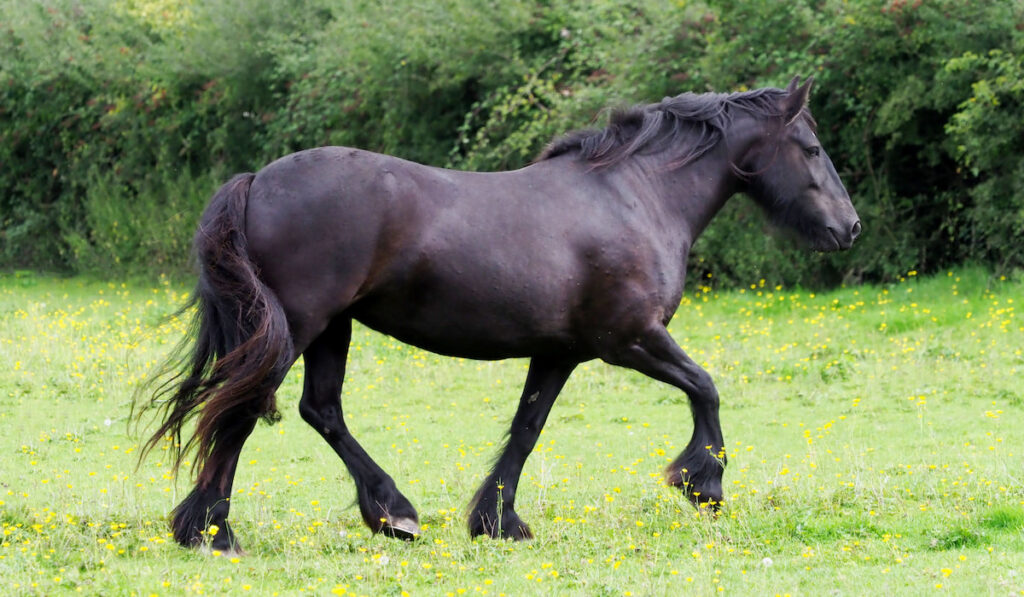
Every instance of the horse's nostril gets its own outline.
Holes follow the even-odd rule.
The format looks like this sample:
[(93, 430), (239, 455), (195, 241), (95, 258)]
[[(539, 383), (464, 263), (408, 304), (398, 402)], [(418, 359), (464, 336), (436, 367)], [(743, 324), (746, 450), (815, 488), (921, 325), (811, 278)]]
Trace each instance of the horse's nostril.
[(858, 237), (861, 232), (862, 228), (860, 221), (858, 221), (853, 224), (851, 231), (851, 234), (854, 239)]

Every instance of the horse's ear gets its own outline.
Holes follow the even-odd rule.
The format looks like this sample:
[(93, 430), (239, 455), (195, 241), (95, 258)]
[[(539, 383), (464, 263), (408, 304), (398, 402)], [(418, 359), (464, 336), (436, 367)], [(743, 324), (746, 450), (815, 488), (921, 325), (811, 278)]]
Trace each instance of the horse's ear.
[(813, 76), (806, 78), (802, 85), (797, 86), (800, 77), (794, 77), (787, 87), (786, 91), (787, 95), (782, 99), (782, 108), (785, 119), (787, 125), (793, 122), (800, 114), (807, 102), (813, 81)]

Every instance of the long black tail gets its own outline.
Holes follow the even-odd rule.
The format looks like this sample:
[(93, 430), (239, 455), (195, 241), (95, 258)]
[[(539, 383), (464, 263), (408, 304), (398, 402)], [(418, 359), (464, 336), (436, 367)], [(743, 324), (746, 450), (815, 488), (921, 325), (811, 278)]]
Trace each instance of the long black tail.
[[(248, 253), (245, 231), (245, 209), (254, 173), (238, 174), (217, 191), (204, 213), (194, 239), (199, 271), (198, 286), (183, 311), (196, 307), (190, 338), (186, 338), (162, 370), (169, 376), (139, 413), (156, 408), (160, 425), (140, 451), (140, 460), (163, 441), (170, 439), (175, 473), (190, 450), (197, 449), (192, 469), (208, 476), (221, 466), (204, 467), (220, 442), (237, 442), (236, 428), (248, 426), (259, 416), (270, 421), (278, 419), (274, 392), (294, 360), (292, 341), (284, 312), (274, 292), (263, 283)], [(198, 414), (196, 429), (183, 446), (180, 438), (186, 423)], [(201, 478), (200, 483), (215, 481)], [(154, 380), (165, 378), (159, 374)]]

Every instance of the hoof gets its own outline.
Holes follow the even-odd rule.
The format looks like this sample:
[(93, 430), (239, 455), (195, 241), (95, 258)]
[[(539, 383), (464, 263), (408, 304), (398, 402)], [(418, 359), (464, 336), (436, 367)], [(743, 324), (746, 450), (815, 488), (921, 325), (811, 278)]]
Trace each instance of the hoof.
[(724, 501), (723, 493), (721, 483), (717, 480), (712, 479), (704, 482), (703, 484), (688, 484), (684, 489), (688, 498), (695, 507), (701, 510), (708, 509), (716, 511), (720, 508)]
[(205, 556), (216, 557), (224, 557), (229, 559), (234, 558), (240, 558), (245, 556), (246, 552), (237, 545), (223, 550), (217, 548), (207, 543), (205, 543), (198, 547), (198, 552)]
[(721, 509), (724, 504), (724, 499), (720, 497), (716, 498), (710, 497), (702, 500), (703, 496), (692, 495), (688, 496), (691, 502), (699, 512), (709, 514), (716, 518), (721, 514)]
[(471, 516), (469, 524), (471, 537), (486, 536), (495, 539), (511, 539), (515, 541), (521, 541), (533, 539), (533, 534), (528, 525), (524, 522), (513, 511), (509, 511), (504, 514), (500, 525), (496, 524), (492, 517), (477, 513)]
[(407, 541), (412, 541), (419, 537), (420, 533), (420, 528), (416, 520), (409, 518), (393, 518), (387, 520), (380, 529), (381, 533), (389, 537), (395, 538)]
[(409, 541), (418, 537), (420, 530), (417, 512), (410, 502), (396, 489), (392, 480), (388, 477), (383, 481), (373, 486), (357, 484), (357, 501), (363, 521), (374, 534), (381, 533), (387, 536)]
[(698, 478), (688, 477), (678, 471), (668, 471), (666, 478), (666, 485), (675, 486), (683, 492), (694, 507), (703, 512), (706, 511), (717, 515), (724, 502), (723, 493), (720, 480), (713, 478)]
[(509, 528), (502, 530), (501, 537), (515, 541), (523, 541), (532, 540), (534, 536), (531, 530), (525, 523), (520, 521), (520, 523)]
[(724, 471), (725, 460), (718, 460), (702, 454), (700, 459), (688, 455), (689, 449), (665, 470), (665, 481), (667, 485), (676, 487), (682, 491), (693, 505), (700, 511), (709, 510), (717, 513), (723, 502), (722, 476)]
[(686, 483), (678, 486), (684, 493), (693, 506), (699, 510), (703, 511), (708, 510), (716, 512), (720, 509), (724, 502), (720, 483), (714, 482), (709, 482), (702, 486), (692, 483)]

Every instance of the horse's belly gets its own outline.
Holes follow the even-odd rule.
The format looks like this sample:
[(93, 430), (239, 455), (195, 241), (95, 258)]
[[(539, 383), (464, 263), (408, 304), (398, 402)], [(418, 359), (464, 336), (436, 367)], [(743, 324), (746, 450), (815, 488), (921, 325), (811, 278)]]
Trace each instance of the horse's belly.
[(563, 353), (573, 349), (574, 345), (565, 310), (556, 308), (538, 312), (525, 307), (512, 304), (507, 300), (477, 302), (464, 295), (456, 300), (440, 302), (383, 300), (357, 306), (354, 311), (355, 318), (369, 327), (406, 343), (443, 355), (488, 360), (530, 356), (547, 353)]

